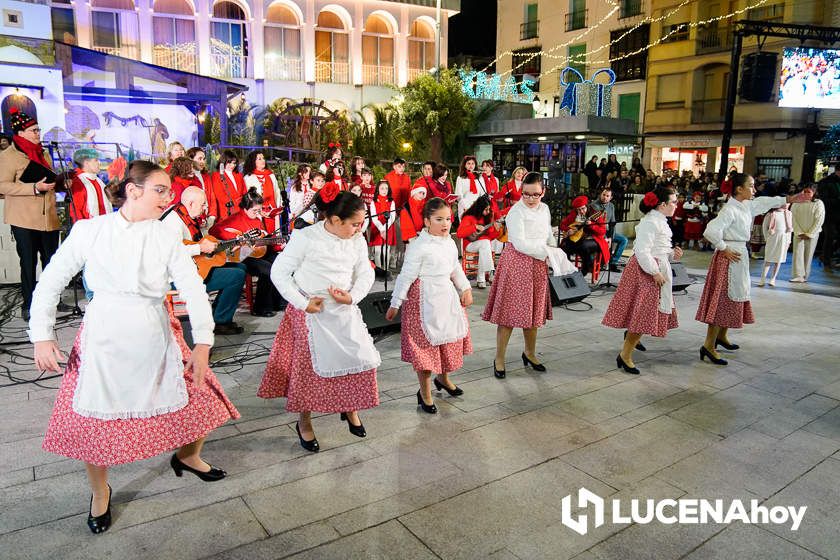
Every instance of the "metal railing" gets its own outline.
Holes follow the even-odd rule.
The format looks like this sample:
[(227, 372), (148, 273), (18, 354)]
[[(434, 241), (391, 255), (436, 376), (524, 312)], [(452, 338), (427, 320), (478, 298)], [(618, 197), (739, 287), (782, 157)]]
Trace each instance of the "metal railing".
[(414, 68), (408, 67), (408, 81), (410, 82), (414, 80), (420, 76), (429, 72), (429, 69), (419, 68)]
[(721, 123), (724, 121), (725, 106), (726, 99), (702, 99), (692, 101), (691, 123), (696, 124)]
[(368, 85), (391, 85), (395, 83), (395, 79), (394, 66), (364, 65), (363, 66), (363, 84)]
[(303, 81), (303, 63), (302, 59), (296, 58), (287, 58), (275, 55), (269, 54), (265, 58), (265, 79), (278, 80)]
[(520, 40), (525, 40), (539, 37), (538, 35), (539, 20), (523, 22), (520, 26)]
[(722, 28), (714, 27), (698, 28), (696, 34), (696, 54), (702, 54), (725, 51), (731, 50), (732, 45), (733, 29), (727, 26)]
[(157, 65), (181, 71), (196, 73), (198, 72), (198, 58), (195, 43), (186, 45), (153, 45), (153, 63)]
[(135, 60), (139, 59), (137, 52), (137, 47), (133, 45), (123, 45), (119, 47), (110, 47), (96, 46), (92, 46), (92, 50), (114, 56), (118, 56)]
[(215, 53), (210, 55), (210, 75), (221, 78), (245, 78), (247, 69), (247, 56), (243, 55), (222, 53)]
[(620, 10), (619, 19), (641, 15), (643, 12), (643, 4), (642, 0), (622, 0)]
[(565, 28), (567, 32), (588, 27), (588, 9), (585, 9), (567, 13), (565, 16)]
[(758, 20), (767, 21), (772, 21), (781, 22), (784, 18), (785, 3), (780, 3), (753, 8), (748, 10), (746, 19), (754, 21)]
[(321, 82), (329, 82), (346, 84), (350, 82), (350, 64), (347, 62), (339, 62), (315, 61), (316, 81)]

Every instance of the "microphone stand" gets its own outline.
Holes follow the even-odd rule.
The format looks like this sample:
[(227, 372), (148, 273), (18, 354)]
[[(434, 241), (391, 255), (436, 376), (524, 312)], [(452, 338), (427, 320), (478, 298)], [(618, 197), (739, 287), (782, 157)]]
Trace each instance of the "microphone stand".
[[(597, 285), (593, 290), (606, 290), (610, 288), (617, 289), (618, 285), (611, 283), (611, 270), (612, 266), (608, 260), (607, 267), (608, 270), (607, 275), (607, 280), (605, 283)], [(616, 221), (611, 223), (613, 232), (613, 236), (611, 236), (610, 251), (610, 261), (611, 259), (612, 241), (614, 237), (615, 230), (615, 226), (620, 223), (628, 223), (637, 222), (640, 220), (622, 220), (620, 221)]]
[[(73, 298), (74, 302), (69, 314), (72, 317), (79, 317), (84, 315), (79, 305), (78, 284), (82, 278), (82, 271), (75, 274), (71, 281), (73, 292)], [(59, 143), (54, 141), (49, 144), (55, 151), (61, 168), (63, 179), (66, 183), (68, 177), (68, 173), (65, 166), (64, 158), (61, 152)], [(67, 206), (73, 216), (70, 219), (75, 223), (75, 209), (73, 205), (72, 193), (69, 187), (65, 189), (65, 200), (68, 195), (70, 200)], [(70, 228), (68, 227), (64, 236), (66, 238), (72, 226), (72, 222)], [(59, 298), (59, 305), (64, 304)]]

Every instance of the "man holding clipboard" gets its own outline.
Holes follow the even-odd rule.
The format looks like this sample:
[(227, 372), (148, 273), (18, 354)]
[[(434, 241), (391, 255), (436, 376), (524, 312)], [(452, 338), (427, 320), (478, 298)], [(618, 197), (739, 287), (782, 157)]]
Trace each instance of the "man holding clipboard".
[(0, 193), (5, 199), (4, 221), (11, 226), (21, 267), (21, 284), (23, 298), (22, 317), (28, 321), (32, 295), (35, 285), (36, 270), (39, 256), (43, 269), (58, 248), (60, 225), (56, 209), (55, 183), (56, 177), (40, 143), (40, 129), (36, 120), (13, 106), (10, 120), (13, 133), (12, 145), (0, 153)]

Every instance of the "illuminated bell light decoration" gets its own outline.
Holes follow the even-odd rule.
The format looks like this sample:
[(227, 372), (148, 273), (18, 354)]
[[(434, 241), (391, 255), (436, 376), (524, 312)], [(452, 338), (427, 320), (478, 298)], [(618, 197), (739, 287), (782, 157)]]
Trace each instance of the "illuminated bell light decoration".
[[(565, 67), (560, 74), (560, 84), (565, 87), (560, 106), (561, 111), (568, 111), (569, 116), (576, 116), (589, 115), (607, 117), (611, 117), (612, 87), (616, 80), (615, 72), (608, 68), (600, 69), (594, 72), (587, 81), (577, 69), (571, 67)], [(580, 79), (576, 82), (566, 82), (566, 76), (569, 71)], [(609, 81), (605, 83), (596, 82), (596, 78), (602, 74), (606, 75)]]
[(514, 77), (510, 75), (503, 83), (500, 74), (490, 74), (473, 70), (459, 69), (459, 75), (461, 79), (463, 92), (468, 96), (474, 99), (484, 99), (531, 104), (534, 97), (534, 92), (532, 88), (536, 81), (528, 77), (523, 77), (521, 82), (517, 83)]

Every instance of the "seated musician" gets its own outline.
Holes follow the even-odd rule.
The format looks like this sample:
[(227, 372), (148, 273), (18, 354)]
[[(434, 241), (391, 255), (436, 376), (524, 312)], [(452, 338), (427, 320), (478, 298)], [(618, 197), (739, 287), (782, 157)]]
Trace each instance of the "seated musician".
[[(269, 245), (264, 255), (260, 247), (243, 246), (240, 250), (248, 274), (258, 276), (258, 279), (252, 314), (261, 317), (273, 317), (278, 310), (285, 308), (284, 301), (270, 279), (271, 267), (280, 247), (276, 244)], [(264, 199), (255, 188), (250, 188), (238, 204), (241, 211), (219, 221), (208, 232), (219, 240), (228, 240), (254, 230), (259, 230), (262, 236), (276, 234), (274, 219), (270, 218), (263, 210)], [(258, 250), (254, 255), (245, 257), (252, 250)]]
[(623, 235), (615, 230), (616, 222), (616, 216), (615, 207), (612, 201), (613, 194), (612, 190), (608, 188), (603, 188), (599, 196), (599, 199), (590, 203), (590, 213), (602, 212), (608, 227), (608, 234), (606, 241), (612, 250), (613, 245), (616, 247), (611, 251), (610, 268), (613, 272), (621, 272), (618, 267), (620, 259), (628, 243), (628, 239)]
[[(213, 268), (204, 281), (208, 292), (217, 291), (219, 292), (213, 304), (213, 314), (216, 325), (214, 332), (221, 335), (241, 334), (244, 329), (232, 320), (238, 305), (245, 279), (245, 269), (243, 265), (231, 263), (222, 267)], [(182, 191), (180, 203), (168, 209), (160, 220), (184, 240), (198, 242), (187, 246), (188, 253), (194, 257), (202, 253), (211, 254), (216, 250), (217, 243), (203, 238), (196, 219), (204, 212), (207, 197), (200, 188), (192, 186)]]
[(478, 253), (477, 288), (481, 289), (485, 288), (495, 270), (491, 241), (495, 240), (499, 235), (502, 224), (498, 221), (494, 221), (493, 206), (491, 200), (488, 195), (481, 195), (475, 201), (465, 212), (462, 217), (457, 232), (457, 237), (463, 240), (465, 251)]
[(581, 272), (585, 275), (592, 271), (595, 258), (601, 258), (604, 263), (609, 262), (609, 246), (605, 239), (607, 228), (605, 216), (602, 212), (588, 214), (588, 198), (582, 195), (575, 198), (572, 202), (572, 212), (561, 221), (560, 228), (564, 236), (560, 247), (569, 255), (579, 255), (582, 261)]

